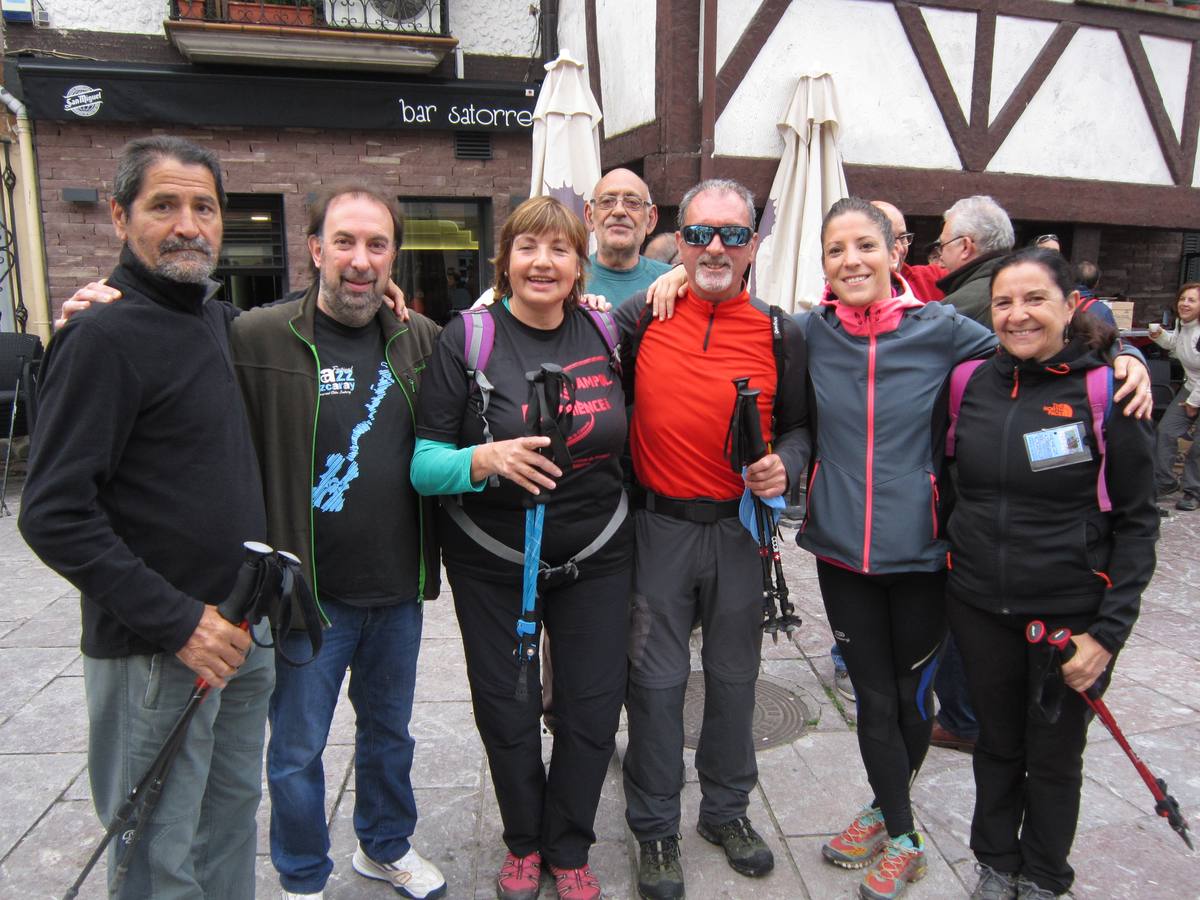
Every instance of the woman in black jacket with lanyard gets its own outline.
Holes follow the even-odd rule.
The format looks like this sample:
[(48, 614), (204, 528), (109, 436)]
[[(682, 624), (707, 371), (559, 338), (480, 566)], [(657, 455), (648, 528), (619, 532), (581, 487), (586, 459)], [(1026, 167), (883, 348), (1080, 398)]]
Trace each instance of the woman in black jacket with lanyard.
[[(1148, 423), (1111, 412), (1110, 362), (1102, 351), (1116, 338), (1111, 327), (1076, 309), (1079, 300), (1065, 260), (1056, 253), (1028, 248), (1004, 260), (992, 277), (992, 322), (1002, 347), (994, 357), (958, 374), (960, 388), (952, 388), (953, 450), (957, 463), (959, 497), (948, 527), (952, 550), (948, 587), (950, 624), (962, 653), (981, 731), (973, 760), (977, 794), (970, 843), (979, 863), (980, 881), (973, 898), (1048, 898), (1067, 892), (1074, 878), (1067, 858), (1077, 824), (1088, 713), (1081, 692), (1099, 680), (1103, 687), (1136, 618), (1141, 595), (1154, 570), (1158, 521), (1153, 488), (1153, 431)], [(1031, 704), (1030, 697), (1057, 680), (1046, 645), (1026, 642), (1026, 625), (1037, 618), (1049, 629), (1070, 628), (1076, 653), (1062, 668), (1057, 720), (1049, 704)]]

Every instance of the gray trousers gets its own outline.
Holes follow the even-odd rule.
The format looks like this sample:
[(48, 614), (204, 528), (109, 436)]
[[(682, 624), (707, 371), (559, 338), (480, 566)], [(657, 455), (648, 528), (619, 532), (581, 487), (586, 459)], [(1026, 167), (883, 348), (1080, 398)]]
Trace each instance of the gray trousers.
[[(273, 651), (253, 646), (245, 662), (225, 689), (211, 691), (195, 714), (182, 747), (168, 775), (158, 806), (138, 841), (121, 891), (112, 897), (163, 900), (253, 900), (255, 889), (256, 813), (261, 794), (262, 758), (267, 707), (274, 681)], [(109, 659), (84, 658), (84, 675), (89, 717), (88, 765), (93, 800), (98, 816), (106, 826), (151, 763), (190, 696), (196, 675), (170, 653)], [(122, 848), (119, 835), (108, 848), (109, 884)], [(263, 622), (260, 641), (269, 638)]]
[[(1155, 472), (1156, 487), (1162, 489), (1172, 486), (1175, 480), (1173, 465), (1178, 449), (1178, 441), (1181, 437), (1200, 438), (1194, 432), (1197, 419), (1189, 418), (1182, 405), (1190, 393), (1185, 387), (1179, 391), (1168, 406), (1157, 426), (1157, 438)], [(1182, 489), (1200, 497), (1200, 439), (1193, 442), (1185, 462), (1181, 484)]]
[(705, 710), (695, 761), (701, 787), (700, 819), (715, 826), (744, 815), (757, 778), (752, 725), (762, 638), (761, 570), (756, 544), (736, 518), (700, 525), (640, 510), (636, 515), (636, 555), (627, 706), (629, 741), (623, 767), (627, 823), (639, 841), (658, 840), (680, 832), (680, 797), (684, 782), (683, 745), (683, 704), (690, 669), (689, 634), (697, 620), (703, 628), (702, 662), (705, 681)]

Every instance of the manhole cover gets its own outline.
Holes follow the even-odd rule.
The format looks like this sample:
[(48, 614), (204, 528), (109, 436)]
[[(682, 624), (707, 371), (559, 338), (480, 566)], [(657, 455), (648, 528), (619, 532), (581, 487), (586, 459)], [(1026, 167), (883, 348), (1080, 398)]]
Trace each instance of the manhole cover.
[[(802, 699), (793, 691), (760, 675), (757, 682), (753, 727), (756, 751), (792, 742), (804, 734), (810, 714)], [(705, 692), (703, 672), (692, 671), (687, 686), (683, 713), (684, 741), (686, 747), (695, 749), (698, 744), (702, 724)]]

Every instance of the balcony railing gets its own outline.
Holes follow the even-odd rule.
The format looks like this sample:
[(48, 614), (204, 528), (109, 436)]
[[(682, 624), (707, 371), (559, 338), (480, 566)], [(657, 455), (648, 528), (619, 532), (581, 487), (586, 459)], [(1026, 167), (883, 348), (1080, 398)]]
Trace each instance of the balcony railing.
[(171, 0), (171, 20), (246, 25), (262, 25), (375, 33), (450, 37), (448, 0), (272, 0)]

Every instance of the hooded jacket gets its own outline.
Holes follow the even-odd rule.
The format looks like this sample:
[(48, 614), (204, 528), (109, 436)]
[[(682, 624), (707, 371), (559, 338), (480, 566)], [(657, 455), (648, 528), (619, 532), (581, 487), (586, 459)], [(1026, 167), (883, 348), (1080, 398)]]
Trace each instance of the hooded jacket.
[[(1153, 497), (1153, 427), (1111, 408), (1105, 428), (1105, 474), (1112, 512), (1101, 512), (1097, 500), (1098, 454), (1085, 381), (1088, 370), (1108, 363), (1078, 337), (1048, 361), (1019, 360), (1002, 351), (973, 373), (965, 388), (956, 428), (957, 502), (947, 527), (953, 549), (948, 587), (959, 600), (990, 612), (1032, 617), (1051, 617), (1055, 614), (1095, 614), (1088, 632), (1111, 653), (1121, 649), (1137, 616), (1141, 594), (1154, 571), (1159, 518)], [(1092, 460), (1036, 471), (1032, 470), (1024, 435), (1076, 422), (1082, 423)]]
[(809, 474), (806, 520), (796, 542), (816, 556), (855, 571), (874, 575), (944, 569), (948, 545), (941, 535), (938, 483), (944, 444), (948, 374), (958, 362), (983, 356), (996, 346), (991, 332), (937, 301), (922, 305), (899, 277), (897, 296), (865, 307), (847, 307), (829, 293), (820, 307), (799, 316), (809, 348), (810, 422), (814, 448)]
[[(299, 299), (248, 311), (234, 321), (231, 338), (234, 362), (250, 420), (252, 434), (262, 473), (267, 514), (269, 544), (297, 554), (315, 596), (320, 603), (319, 584), (315, 567), (312, 497), (320, 363), (315, 338), (315, 315), (319, 282), (315, 282)], [(415, 421), (415, 399), (421, 378), (440, 328), (425, 317), (413, 312), (408, 323), (402, 322), (384, 305), (375, 316), (383, 332), (386, 358), (398, 385), (402, 388)], [(432, 503), (422, 500), (420, 534), (422, 566), (418, 581), (420, 594), (427, 599), (437, 596), (441, 584)], [(292, 618), (294, 628), (303, 627), (298, 608)]]

